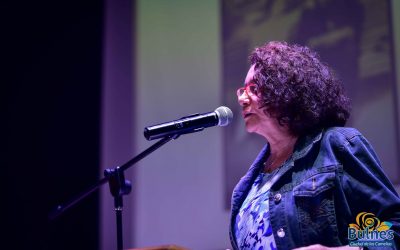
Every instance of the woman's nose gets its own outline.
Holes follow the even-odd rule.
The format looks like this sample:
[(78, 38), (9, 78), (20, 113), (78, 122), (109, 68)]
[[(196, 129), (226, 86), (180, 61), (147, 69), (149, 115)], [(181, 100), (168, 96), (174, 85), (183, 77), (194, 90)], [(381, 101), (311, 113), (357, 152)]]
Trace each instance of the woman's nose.
[(238, 95), (238, 102), (240, 105), (241, 106), (245, 106), (249, 104), (250, 103), (250, 99), (245, 90), (239, 97)]

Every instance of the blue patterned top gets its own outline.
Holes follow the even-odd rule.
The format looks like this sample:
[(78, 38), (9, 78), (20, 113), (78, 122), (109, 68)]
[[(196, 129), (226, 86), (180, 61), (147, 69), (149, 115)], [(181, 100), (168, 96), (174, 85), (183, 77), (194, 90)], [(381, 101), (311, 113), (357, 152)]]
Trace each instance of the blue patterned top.
[(254, 249), (258, 250), (277, 249), (273, 234), (272, 228), (270, 224), (269, 211), (269, 196), (270, 182), (274, 174), (275, 170), (272, 174), (260, 173), (255, 180), (251, 188), (236, 217), (234, 231), (239, 249)]

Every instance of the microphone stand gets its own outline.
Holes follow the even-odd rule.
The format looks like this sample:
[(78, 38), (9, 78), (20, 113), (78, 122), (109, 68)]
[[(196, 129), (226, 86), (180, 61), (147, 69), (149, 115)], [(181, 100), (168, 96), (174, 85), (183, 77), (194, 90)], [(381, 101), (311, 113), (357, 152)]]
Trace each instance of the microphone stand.
[(170, 136), (166, 136), (145, 150), (141, 153), (122, 165), (112, 169), (107, 169), (103, 172), (105, 177), (99, 180), (98, 182), (64, 205), (58, 205), (49, 215), (49, 219), (53, 220), (59, 216), (67, 210), (98, 189), (99, 187), (107, 182), (109, 183), (110, 192), (114, 198), (114, 209), (116, 213), (117, 233), (117, 250), (123, 250), (122, 221), (123, 199), (123, 195), (129, 194), (131, 190), (131, 185), (130, 181), (126, 180), (124, 176), (124, 171), (163, 145), (170, 141), (178, 138), (182, 133)]

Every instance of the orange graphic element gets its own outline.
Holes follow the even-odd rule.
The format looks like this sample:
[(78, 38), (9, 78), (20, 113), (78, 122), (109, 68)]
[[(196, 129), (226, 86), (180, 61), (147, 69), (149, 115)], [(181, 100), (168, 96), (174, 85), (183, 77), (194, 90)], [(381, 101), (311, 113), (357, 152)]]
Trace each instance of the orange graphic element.
[(386, 221), (382, 222), (372, 213), (362, 212), (358, 214), (356, 218), (356, 223), (358, 224), (351, 223), (353, 224), (349, 224), (349, 228), (353, 228), (357, 230), (361, 230), (368, 229), (366, 230), (371, 231), (375, 230), (381, 232), (379, 231), (384, 231), (389, 230), (392, 225), (392, 223)]

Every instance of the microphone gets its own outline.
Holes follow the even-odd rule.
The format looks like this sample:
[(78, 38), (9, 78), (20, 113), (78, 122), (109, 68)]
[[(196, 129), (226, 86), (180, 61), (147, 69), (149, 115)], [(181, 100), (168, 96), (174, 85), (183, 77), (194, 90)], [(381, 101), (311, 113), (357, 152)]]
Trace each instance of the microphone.
[(186, 134), (191, 133), (202, 131), (204, 128), (218, 125), (219, 126), (226, 126), (231, 122), (233, 118), (233, 113), (228, 107), (222, 106), (212, 112), (200, 114), (198, 113), (191, 115), (183, 117), (180, 119), (151, 126), (145, 127), (144, 130), (144, 137), (148, 140), (152, 140), (162, 138), (168, 136), (178, 136), (182, 134)]

